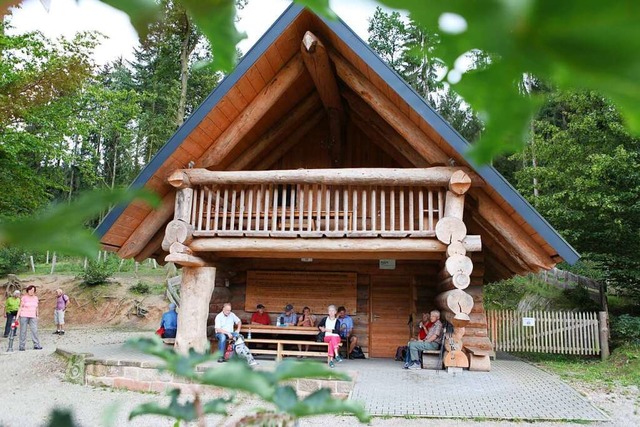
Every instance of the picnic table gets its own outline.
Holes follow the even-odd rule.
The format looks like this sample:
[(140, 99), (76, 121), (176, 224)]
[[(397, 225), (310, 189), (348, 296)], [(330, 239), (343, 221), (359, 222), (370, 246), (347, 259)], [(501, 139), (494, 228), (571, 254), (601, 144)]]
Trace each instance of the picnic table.
[[(301, 356), (326, 357), (328, 348), (328, 343), (322, 342), (316, 342), (315, 338), (320, 331), (315, 327), (289, 326), (256, 325), (243, 325), (242, 330), (247, 337), (251, 332), (251, 339), (245, 337), (245, 342), (249, 347), (253, 354), (267, 354), (276, 356), (276, 361), (282, 360), (283, 356)], [(285, 345), (303, 345), (317, 348), (321, 346), (322, 350), (312, 350), (306, 351), (286, 349)], [(265, 344), (276, 348), (256, 348), (256, 344)], [(304, 339), (296, 338), (293, 336), (303, 336)]]

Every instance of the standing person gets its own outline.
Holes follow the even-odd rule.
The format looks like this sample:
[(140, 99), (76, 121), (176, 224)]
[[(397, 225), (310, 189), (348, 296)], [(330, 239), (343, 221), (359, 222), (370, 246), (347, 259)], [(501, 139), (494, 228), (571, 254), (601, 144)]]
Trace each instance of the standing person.
[(178, 315), (176, 311), (176, 303), (169, 303), (169, 311), (165, 312), (162, 317), (161, 321), (160, 328), (164, 328), (164, 332), (162, 333), (161, 338), (175, 338), (177, 333)]
[(15, 290), (11, 296), (9, 296), (5, 302), (5, 313), (6, 323), (4, 333), (4, 337), (7, 338), (9, 334), (11, 329), (11, 325), (15, 318), (19, 309), (20, 303), (20, 294), (21, 294), (19, 290)]
[(340, 320), (341, 329), (340, 330), (340, 334), (341, 338), (346, 340), (347, 344), (347, 354), (349, 358), (351, 353), (353, 349), (357, 344), (358, 340), (357, 336), (353, 335), (354, 323), (352, 317), (346, 314), (346, 309), (343, 305), (338, 308), (338, 316)]
[(62, 289), (56, 289), (56, 305), (54, 313), (54, 322), (57, 328), (54, 334), (63, 335), (65, 334), (64, 328), (65, 320), (65, 313), (69, 299), (67, 295), (63, 293)]
[(17, 314), (20, 324), (20, 332), (19, 351), (25, 351), (25, 347), (27, 330), (27, 324), (29, 325), (35, 350), (41, 350), (42, 348), (39, 341), (38, 334), (38, 321), (39, 311), (38, 307), (39, 303), (38, 297), (35, 295), (36, 291), (36, 286), (31, 285), (26, 288), (26, 295), (23, 295), (20, 302), (20, 306)]
[(340, 321), (336, 316), (337, 311), (335, 305), (330, 305), (328, 308), (328, 315), (322, 319), (318, 325), (318, 329), (319, 329), (324, 342), (329, 343), (328, 350), (328, 364), (332, 369), (335, 365), (334, 360), (338, 363), (343, 361), (339, 354), (339, 350), (341, 339), (339, 334), (340, 328)]
[(265, 306), (262, 304), (258, 304), (256, 308), (257, 308), (257, 310), (254, 314), (253, 312), (250, 323), (253, 324), (269, 325), (270, 323), (270, 319), (268, 313), (265, 312)]
[[(227, 340), (238, 335), (241, 329), (241, 320), (232, 312), (231, 303), (225, 303), (222, 310), (215, 318), (214, 324), (216, 336), (218, 343), (218, 349), (221, 354), (220, 358), (218, 359), (218, 363), (221, 363), (225, 361), (224, 356)], [(238, 326), (234, 333), (234, 325)]]
[(408, 349), (410, 353), (410, 363), (407, 369), (421, 369), (420, 362), (420, 356), (423, 350), (438, 350), (440, 347), (440, 339), (443, 330), (443, 326), (440, 320), (440, 313), (437, 309), (430, 312), (430, 321), (432, 325), (427, 331), (425, 338), (422, 340), (413, 341), (409, 342)]
[(295, 326), (297, 323), (297, 314), (294, 312), (294, 308), (292, 304), (287, 304), (284, 308), (284, 312), (279, 315), (281, 323), (281, 326)]

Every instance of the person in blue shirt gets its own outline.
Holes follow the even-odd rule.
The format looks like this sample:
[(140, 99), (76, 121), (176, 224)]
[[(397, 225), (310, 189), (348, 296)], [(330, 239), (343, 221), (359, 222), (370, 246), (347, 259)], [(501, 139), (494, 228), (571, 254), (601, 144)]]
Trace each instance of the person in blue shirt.
[(162, 338), (176, 338), (178, 317), (176, 310), (176, 304), (170, 302), (169, 306), (169, 310), (163, 314), (160, 326), (162, 328), (164, 328), (164, 333), (162, 334)]
[(340, 334), (341, 338), (347, 340), (347, 354), (349, 358), (353, 349), (357, 344), (358, 340), (357, 336), (353, 335), (354, 323), (352, 317), (346, 314), (346, 309), (343, 305), (338, 308), (337, 316), (340, 320), (341, 329), (340, 330)]
[(281, 321), (283, 326), (296, 326), (297, 322), (297, 315), (294, 310), (293, 304), (287, 304), (284, 308), (284, 312), (279, 315)]

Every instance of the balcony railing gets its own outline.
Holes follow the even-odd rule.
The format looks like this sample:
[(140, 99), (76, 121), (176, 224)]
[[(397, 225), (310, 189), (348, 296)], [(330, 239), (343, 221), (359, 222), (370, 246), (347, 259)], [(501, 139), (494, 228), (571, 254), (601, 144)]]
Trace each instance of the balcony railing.
[(194, 185), (190, 223), (194, 226), (194, 237), (234, 236), (259, 237), (303, 237), (308, 238), (331, 237), (429, 237), (434, 236), (435, 225), (443, 215), (445, 187), (381, 185), (312, 184), (301, 183), (294, 184), (232, 184)]

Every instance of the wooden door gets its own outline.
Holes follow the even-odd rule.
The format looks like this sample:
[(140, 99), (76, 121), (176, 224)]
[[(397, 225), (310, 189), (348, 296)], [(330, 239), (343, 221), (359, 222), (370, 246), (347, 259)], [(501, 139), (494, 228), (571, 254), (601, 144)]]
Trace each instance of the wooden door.
[(408, 321), (411, 310), (411, 278), (407, 276), (387, 277), (378, 277), (372, 276), (370, 291), (370, 341), (369, 352), (371, 357), (394, 357), (398, 346), (406, 345), (410, 337)]

